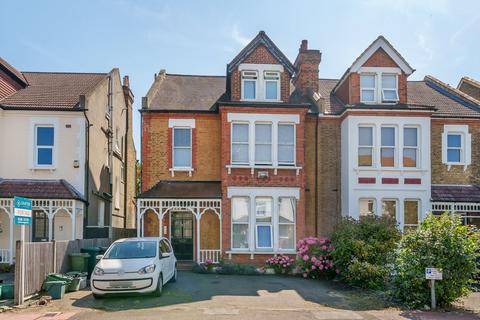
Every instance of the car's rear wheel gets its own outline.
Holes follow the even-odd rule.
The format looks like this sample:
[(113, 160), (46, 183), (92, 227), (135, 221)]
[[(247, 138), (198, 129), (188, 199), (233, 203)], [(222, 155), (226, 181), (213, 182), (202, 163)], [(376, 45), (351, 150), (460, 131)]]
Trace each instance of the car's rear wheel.
[(154, 291), (154, 295), (158, 297), (161, 296), (161, 295), (163, 291), (163, 278), (161, 274), (160, 273), (158, 280), (158, 282), (156, 290)]
[(174, 274), (170, 280), (171, 283), (173, 283), (177, 281), (177, 275), (178, 277), (177, 273), (177, 269), (175, 266), (174, 273)]

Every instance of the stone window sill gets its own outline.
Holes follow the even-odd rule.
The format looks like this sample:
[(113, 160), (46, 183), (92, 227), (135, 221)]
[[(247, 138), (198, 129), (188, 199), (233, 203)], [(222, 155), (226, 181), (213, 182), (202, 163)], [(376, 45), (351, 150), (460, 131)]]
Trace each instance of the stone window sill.
[(278, 170), (296, 170), (296, 175), (299, 175), (299, 171), (303, 168), (302, 167), (298, 167), (294, 165), (290, 166), (286, 166), (262, 165), (243, 165), (229, 164), (231, 165), (226, 165), (227, 171), (228, 169), (228, 174), (231, 174), (231, 169), (250, 169), (252, 177), (254, 175), (255, 171), (255, 169), (273, 169), (274, 171), (274, 175), (278, 175)]

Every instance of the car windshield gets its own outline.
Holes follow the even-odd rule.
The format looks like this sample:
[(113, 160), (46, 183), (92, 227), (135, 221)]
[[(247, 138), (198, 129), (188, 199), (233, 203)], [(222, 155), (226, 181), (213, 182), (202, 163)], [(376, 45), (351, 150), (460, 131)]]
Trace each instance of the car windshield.
[(126, 241), (122, 242), (114, 243), (106, 253), (104, 256), (104, 259), (133, 259), (148, 258), (152, 258), (156, 256), (156, 249), (157, 245), (155, 241)]

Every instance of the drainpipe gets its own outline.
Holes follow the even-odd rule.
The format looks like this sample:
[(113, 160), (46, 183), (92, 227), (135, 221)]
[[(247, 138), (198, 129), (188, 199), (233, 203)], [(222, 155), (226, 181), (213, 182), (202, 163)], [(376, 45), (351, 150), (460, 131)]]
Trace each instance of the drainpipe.
[(84, 193), (86, 202), (83, 220), (84, 227), (83, 228), (83, 238), (86, 238), (86, 227), (88, 224), (88, 220), (89, 198), (89, 136), (90, 138), (89, 132), (91, 125), (90, 121), (87, 115), (86, 104), (86, 99), (84, 95), (81, 95), (79, 99), (80, 108), (84, 110), (83, 112), (85, 119), (86, 123), (85, 130), (85, 163), (84, 184), (85, 182), (84, 189)]
[(319, 167), (318, 158), (318, 141), (319, 120), (319, 116), (317, 113), (316, 117), (315, 130), (315, 179), (314, 177), (315, 185), (315, 220), (315, 234), (317, 237), (319, 236), (318, 231), (318, 216), (319, 212), (318, 207), (318, 165)]
[(114, 200), (113, 183), (112, 179), (113, 175), (112, 173), (113, 169), (113, 116), (112, 93), (112, 73), (110, 73), (108, 77), (108, 93), (107, 98), (108, 108), (110, 116), (108, 123), (108, 137), (107, 135), (108, 143), (108, 150), (109, 158), (108, 156), (109, 168), (108, 174), (109, 178), (109, 191), (111, 198), (109, 209), (109, 238), (113, 237), (112, 236), (112, 232), (113, 222), (112, 224)]

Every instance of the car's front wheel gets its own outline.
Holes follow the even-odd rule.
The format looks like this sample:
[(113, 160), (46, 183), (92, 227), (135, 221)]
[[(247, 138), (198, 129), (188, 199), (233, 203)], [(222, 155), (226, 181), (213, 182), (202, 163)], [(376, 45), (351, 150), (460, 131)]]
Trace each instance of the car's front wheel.
[(160, 273), (158, 280), (158, 282), (156, 290), (154, 291), (154, 295), (158, 297), (161, 296), (161, 295), (163, 291), (163, 278), (161, 274)]
[(177, 272), (177, 268), (174, 269), (174, 274), (170, 280), (171, 283), (173, 283), (177, 281), (177, 275), (178, 277)]

